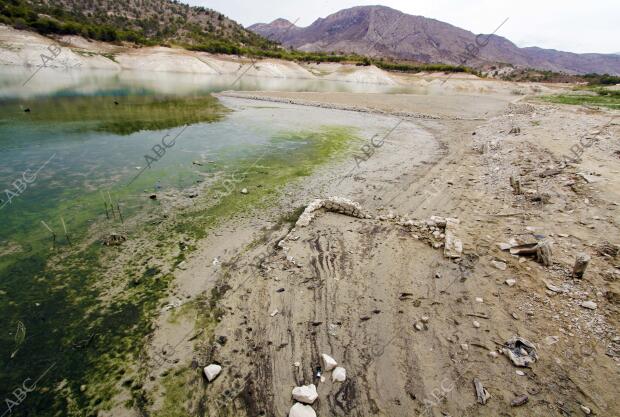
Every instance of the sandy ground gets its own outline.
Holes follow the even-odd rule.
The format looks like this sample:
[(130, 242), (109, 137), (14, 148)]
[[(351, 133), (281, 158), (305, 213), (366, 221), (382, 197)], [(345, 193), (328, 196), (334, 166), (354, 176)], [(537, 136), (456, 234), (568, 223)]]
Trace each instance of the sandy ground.
[[(175, 288), (170, 297), (171, 309), (163, 309), (152, 340), (145, 387), (157, 411), (163, 400), (160, 376), (190, 363), (197, 376), (208, 363), (220, 363), (224, 371), (211, 383), (198, 376), (184, 386), (179, 405), (191, 415), (285, 416), (293, 404), (290, 391), (299, 384), (317, 384), (319, 396), (312, 406), (319, 416), (539, 416), (620, 415), (618, 398), (620, 339), (618, 334), (620, 161), (619, 122), (610, 112), (538, 104), (521, 95), (541, 92), (541, 87), (455, 77), (447, 83), (431, 75), (397, 77), (368, 68), (357, 74), (337, 66), (304, 68), (293, 63), (266, 62), (248, 70), (271, 76), (314, 77), (343, 76), (355, 81), (412, 83), (439, 91), (440, 95), (319, 93), (250, 93), (248, 99), (337, 108), (394, 116), (394, 128), (368, 156), (330, 164), (305, 182), (288, 186), (279, 203), (261, 213), (234, 217), (201, 243), (184, 268), (176, 271)], [(118, 51), (67, 37), (62, 63), (93, 68), (148, 68), (155, 71), (237, 72), (243, 61), (163, 48)], [(333, 195), (359, 202), (372, 218), (363, 219), (321, 212), (309, 226), (292, 230), (276, 221), (279, 216), (309, 202)], [(0, 62), (9, 65), (35, 64), (49, 40), (0, 26)], [(213, 335), (206, 340), (192, 337), (199, 312), (175, 317), (180, 304), (203, 296), (206, 309), (221, 310)], [(454, 217), (461, 221), (454, 234), (464, 245), (460, 258), (450, 259), (444, 255), (442, 231), (416, 226), (433, 216)], [(506, 341), (517, 334), (535, 344), (539, 360), (525, 368), (517, 368), (502, 351)], [(498, 246), (513, 240), (520, 244), (546, 240), (552, 247), (551, 265), (544, 266), (532, 258), (512, 255)], [(317, 374), (323, 352), (332, 355), (346, 371), (346, 382), (332, 382), (330, 371)], [(592, 257), (583, 280), (571, 275), (575, 257), (581, 251)], [(491, 395), (484, 405), (477, 402), (473, 379), (477, 379)], [(109, 415), (137, 415), (119, 405)], [(85, 49), (116, 55), (113, 61), (100, 54), (88, 56)], [(514, 407), (510, 402), (525, 394), (526, 404)], [(518, 195), (510, 184), (511, 176), (522, 185)], [(578, 161), (566, 161), (573, 149), (579, 156)]]
[[(397, 113), (394, 130), (366, 161), (332, 164), (303, 184), (288, 187), (280, 204), (259, 217), (236, 218), (204, 242), (177, 279), (177, 300), (205, 292), (224, 311), (209, 343), (182, 340), (193, 320), (172, 324), (163, 314), (153, 342), (153, 350), (170, 340), (181, 341), (166, 369), (191, 361), (197, 369), (210, 363), (221, 363), (223, 372), (215, 381), (195, 380), (184, 406), (193, 411), (206, 410), (207, 415), (285, 416), (294, 402), (290, 394), (294, 386), (316, 383), (319, 396), (312, 406), (319, 416), (533, 416), (620, 415), (617, 393), (620, 340), (618, 336), (619, 265), (618, 244), (620, 191), (619, 122), (608, 112), (530, 103), (507, 96), (436, 97), (334, 93), (247, 93), (248, 97), (327, 107), (365, 107), (370, 112)], [(362, 219), (322, 212), (307, 228), (274, 227), (274, 217), (313, 199), (336, 195), (356, 200), (374, 218)], [(402, 224), (407, 220), (426, 220), (435, 215), (460, 219), (457, 236), (464, 244), (460, 259), (446, 259), (441, 243), (426, 230)], [(530, 257), (517, 257), (497, 246), (513, 239), (523, 244), (545, 240), (552, 244), (552, 263), (547, 267)], [(535, 344), (539, 359), (527, 368), (516, 367), (502, 351), (505, 342), (515, 334)], [(332, 355), (347, 372), (346, 382), (332, 382), (330, 371), (317, 378), (323, 352)], [(588, 253), (592, 259), (583, 280), (570, 276), (578, 252)], [(479, 380), (491, 396), (484, 405), (477, 403), (473, 379)], [(564, 163), (579, 140), (587, 144), (578, 163)], [(515, 194), (509, 182), (512, 175), (521, 182), (522, 194)], [(529, 401), (514, 407), (511, 402), (524, 394)], [(433, 119), (413, 116), (402, 118), (403, 113), (435, 115)], [(597, 304), (593, 310), (580, 305), (588, 300)], [(154, 381), (162, 368), (151, 364)], [(246, 246), (260, 236), (260, 244)], [(520, 133), (508, 133), (518, 126)]]

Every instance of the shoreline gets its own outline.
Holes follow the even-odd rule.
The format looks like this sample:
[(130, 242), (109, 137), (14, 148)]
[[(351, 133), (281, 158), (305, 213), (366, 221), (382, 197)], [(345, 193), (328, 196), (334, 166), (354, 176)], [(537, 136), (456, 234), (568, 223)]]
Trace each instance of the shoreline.
[[(564, 393), (542, 391), (532, 396), (548, 402), (560, 399), (577, 413), (581, 403), (602, 413), (618, 408), (608, 384), (616, 360), (604, 352), (617, 335), (618, 319), (608, 313), (615, 310), (596, 287), (617, 293), (618, 285), (602, 280), (606, 259), (595, 262), (588, 282), (574, 282), (562, 272), (572, 263), (573, 246), (596, 239), (596, 229), (584, 228), (562, 208), (567, 204), (584, 213), (592, 210), (569, 190), (557, 189), (562, 182), (575, 176), (575, 167), (565, 167), (559, 177), (538, 177), (538, 171), (550, 166), (578, 134), (578, 128), (567, 136), (560, 126), (594, 126), (604, 120), (604, 111), (590, 114), (579, 109), (499, 100), (504, 103), (485, 119), (420, 119), (401, 127), (405, 136), (386, 137), (386, 145), (361, 164), (361, 169), (345, 176), (355, 164), (340, 163), (316, 172), (316, 180), (301, 184), (298, 192), (287, 189), (288, 208), (272, 210), (285, 212), (316, 197), (334, 195), (349, 197), (378, 218), (358, 219), (332, 213), (321, 214), (307, 227), (290, 229), (291, 225), (270, 229), (256, 243), (222, 257), (220, 274), (214, 279), (210, 297), (222, 314), (213, 326), (213, 341), (195, 346), (187, 342), (181, 359), (199, 358), (200, 363), (220, 362), (224, 369), (216, 384), (207, 385), (210, 409), (232, 416), (241, 409), (262, 410), (268, 415), (281, 415), (290, 409), (290, 388), (314, 380), (313, 371), (323, 352), (335, 356), (347, 369), (347, 383), (318, 382), (319, 397), (328, 399), (315, 406), (319, 415), (329, 415), (336, 411), (371, 415), (373, 406), (392, 416), (406, 408), (421, 413), (443, 410), (457, 416), (464, 405), (476, 415), (489, 416), (509, 411), (515, 383), (525, 391), (524, 382), (513, 382), (514, 366), (497, 351), (497, 344), (516, 333), (537, 344), (541, 360), (532, 366), (534, 382), (544, 386), (567, 372), (575, 385)], [(459, 218), (458, 238), (463, 242), (463, 257), (452, 261), (405, 226), (392, 223), (392, 215), (424, 221), (434, 215)], [(529, 236), (536, 230), (554, 241), (554, 266), (548, 269), (532, 260), (520, 261), (500, 250), (497, 244), (514, 236)], [(196, 256), (204, 261), (191, 262), (183, 280), (189, 285), (211, 267), (207, 261), (243, 230), (256, 230), (256, 221), (235, 219), (221, 235), (203, 241)], [(260, 99), (276, 100), (314, 106), (318, 96), (324, 109), (354, 97), (384, 104), (384, 110), (398, 104), (398, 97), (328, 93), (260, 93)], [(485, 408), (477, 407), (468, 383), (454, 388), (444, 403), (427, 409), (424, 402), (444, 379), (457, 380), (458, 375), (492, 381), (493, 399)], [(545, 340), (570, 324), (558, 312), (568, 312), (580, 324), (580, 339), (572, 339), (561, 333), (556, 348), (587, 361), (593, 379), (586, 382), (572, 365), (553, 363), (553, 352)], [(517, 166), (526, 183), (540, 182), (556, 192), (549, 203), (538, 205), (530, 200), (531, 184), (522, 196), (512, 194), (507, 181)], [(572, 287), (579, 298), (550, 294), (543, 281)], [(601, 214), (609, 210), (617, 214), (610, 227), (618, 228), (618, 207), (593, 202)], [(187, 371), (172, 381), (176, 386), (196, 382), (194, 373)], [(581, 308), (579, 302), (594, 297), (601, 313)], [(424, 137), (437, 144), (432, 153), (423, 152), (419, 146)], [(342, 402), (334, 402), (343, 388), (358, 387)], [(449, 356), (455, 359), (445, 374), (436, 374)], [(527, 415), (546, 416), (549, 410), (530, 407)], [(471, 325), (471, 313), (484, 317), (478, 327)], [(610, 183), (604, 187), (620, 201), (617, 189)], [(395, 395), (407, 404), (394, 404), (384, 399)], [(522, 127), (519, 136), (507, 133), (514, 125)], [(582, 395), (586, 384), (598, 394)], [(506, 263), (507, 269), (498, 271), (493, 262)], [(593, 190), (581, 189), (594, 202)], [(597, 324), (589, 329), (582, 326), (593, 319)], [(485, 364), (473, 372), (472, 361)], [(507, 375), (504, 381), (491, 378), (496, 375)], [(515, 277), (516, 286), (504, 283)], [(601, 174), (610, 182), (609, 170)], [(563, 237), (569, 229), (573, 239)], [(607, 158), (606, 163), (620, 165)]]

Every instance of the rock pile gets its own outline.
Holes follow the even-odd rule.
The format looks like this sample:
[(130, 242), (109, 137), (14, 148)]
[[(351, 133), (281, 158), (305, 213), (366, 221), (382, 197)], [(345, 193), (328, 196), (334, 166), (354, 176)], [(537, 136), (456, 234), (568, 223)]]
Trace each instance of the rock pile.
[(318, 210), (323, 209), (330, 212), (334, 212), (357, 218), (372, 218), (372, 217), (364, 213), (359, 203), (353, 201), (342, 197), (330, 197), (326, 199), (316, 199), (309, 204), (299, 218), (295, 226), (305, 227), (308, 226), (315, 217)]

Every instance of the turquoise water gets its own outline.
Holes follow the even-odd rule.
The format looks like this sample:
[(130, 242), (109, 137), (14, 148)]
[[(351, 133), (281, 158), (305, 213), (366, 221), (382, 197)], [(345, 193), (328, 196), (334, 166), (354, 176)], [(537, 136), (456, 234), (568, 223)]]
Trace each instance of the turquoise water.
[[(0, 414), (39, 416), (92, 415), (113, 391), (84, 394), (80, 388), (94, 379), (120, 381), (127, 370), (125, 365), (141, 353), (141, 341), (150, 330), (150, 316), (173, 278), (150, 268), (144, 274), (134, 265), (125, 265), (128, 283), (123, 282), (123, 296), (102, 303), (100, 284), (108, 279), (109, 266), (102, 263), (121, 253), (101, 246), (101, 231), (126, 231), (130, 236), (152, 225), (138, 223), (142, 215), (161, 216), (166, 205), (149, 195), (181, 195), (201, 183), (211, 184), (224, 174), (264, 157), (257, 169), (267, 185), (281, 172), (269, 172), (270, 166), (294, 173), (306, 171), (304, 155), (318, 146), (312, 142), (354, 135), (367, 139), (394, 126), (390, 117), (373, 119), (353, 113), (231, 99), (214, 100), (208, 93), (230, 88), (230, 80), (166, 74), (104, 73), (40, 71), (26, 86), (19, 86), (25, 71), (2, 69), (0, 76), (0, 258), (0, 394), (11, 401), (0, 404)], [(337, 83), (296, 85), (288, 80), (241, 80), (236, 88), (282, 88), (345, 91), (363, 87)], [(15, 390), (40, 378), (36, 388), (25, 397)]]

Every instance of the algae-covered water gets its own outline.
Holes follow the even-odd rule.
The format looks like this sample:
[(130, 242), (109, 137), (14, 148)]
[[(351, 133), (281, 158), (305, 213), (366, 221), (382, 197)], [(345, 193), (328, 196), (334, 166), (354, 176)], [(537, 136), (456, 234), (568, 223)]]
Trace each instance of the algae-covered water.
[[(174, 277), (170, 270), (186, 256), (166, 257), (181, 237), (193, 242), (207, 235), (213, 225), (239, 211), (261, 206), (266, 199), (276, 197), (283, 186), (313, 173), (315, 168), (341, 155), (359, 140), (389, 130), (393, 122), (387, 118), (377, 121), (354, 113), (281, 105), (268, 105), (233, 99), (218, 100), (199, 88), (194, 92), (181, 89), (170, 95), (170, 80), (166, 81), (166, 90), (135, 88), (109, 82), (102, 88), (84, 88), (80, 82), (72, 86), (63, 78), (61, 88), (23, 95), (1, 94), (0, 111), (0, 371), (0, 414), (32, 416), (89, 416), (111, 407), (111, 399), (125, 386), (132, 394), (126, 405), (140, 409), (139, 387), (123, 385), (123, 381), (143, 352), (145, 339), (153, 329), (151, 324)], [(198, 208), (174, 211), (174, 204), (163, 204), (161, 196), (185, 198), (190, 193)], [(122, 233), (128, 240), (112, 248), (101, 243), (111, 232)], [(241, 187), (249, 189), (249, 194), (240, 194)]]

